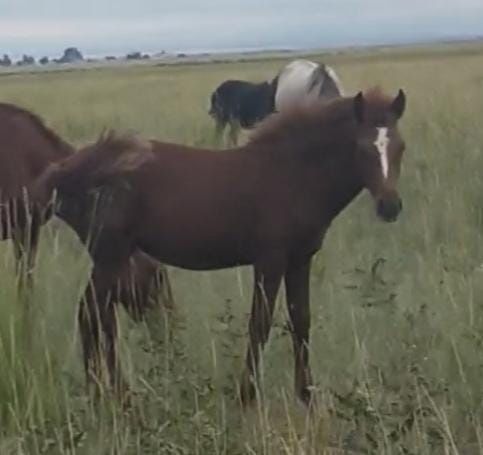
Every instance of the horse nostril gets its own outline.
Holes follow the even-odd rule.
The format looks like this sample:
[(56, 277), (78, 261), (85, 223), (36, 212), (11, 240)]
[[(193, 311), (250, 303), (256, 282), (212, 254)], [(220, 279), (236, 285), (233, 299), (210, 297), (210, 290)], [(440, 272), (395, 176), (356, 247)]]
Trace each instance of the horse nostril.
[(377, 204), (377, 213), (380, 214), (384, 213), (384, 202), (383, 200), (379, 200)]
[(377, 206), (377, 213), (383, 220), (388, 221), (395, 221), (402, 209), (402, 202), (400, 198), (395, 199), (379, 199)]

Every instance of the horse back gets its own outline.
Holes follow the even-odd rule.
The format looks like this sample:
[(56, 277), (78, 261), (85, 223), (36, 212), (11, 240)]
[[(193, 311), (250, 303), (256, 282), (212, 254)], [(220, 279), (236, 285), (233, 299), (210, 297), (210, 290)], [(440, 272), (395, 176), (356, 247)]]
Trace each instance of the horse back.
[(342, 95), (338, 79), (334, 71), (329, 67), (305, 60), (297, 60), (292, 62), (282, 69), (278, 76), (278, 81), (275, 96), (275, 106), (276, 110), (281, 111), (286, 109), (295, 105), (306, 104), (321, 99), (328, 100)]
[(23, 188), (29, 186), (46, 168), (49, 164), (62, 158), (74, 150), (50, 132), (36, 116), (20, 108), (6, 104), (0, 104), (0, 189), (2, 199), (20, 196)]

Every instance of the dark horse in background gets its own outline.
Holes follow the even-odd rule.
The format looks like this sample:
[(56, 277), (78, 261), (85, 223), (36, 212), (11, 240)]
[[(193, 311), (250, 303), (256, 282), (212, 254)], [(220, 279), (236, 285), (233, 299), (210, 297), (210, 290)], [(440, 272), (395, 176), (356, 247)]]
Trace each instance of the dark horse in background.
[(237, 80), (229, 80), (222, 83), (211, 95), (211, 103), (209, 113), (214, 119), (216, 124), (216, 135), (219, 139), (228, 124), (229, 126), (229, 139), (232, 144), (236, 144), (239, 128), (250, 129), (269, 115), (275, 111), (279, 112), (295, 105), (301, 101), (304, 102), (316, 100), (329, 100), (343, 95), (342, 86), (334, 70), (326, 65), (322, 65), (306, 60), (295, 60), (284, 67), (273, 80), (259, 83)]
[[(53, 190), (57, 189), (59, 200), (75, 201), (93, 215), (94, 222), (88, 227), (84, 216), (73, 216), (56, 205), (56, 213), (74, 228), (83, 242), (88, 245), (94, 264), (91, 281), (82, 300), (79, 318), (86, 370), (90, 379), (107, 381), (114, 387), (122, 383), (117, 359), (112, 307), (107, 302), (119, 272), (136, 247), (165, 263), (192, 270), (213, 270), (252, 264), (254, 272), (253, 302), (245, 370), (241, 380), (241, 398), (245, 404), (255, 397), (257, 372), (260, 353), (269, 336), (276, 296), (283, 279), (285, 283), (295, 359), (295, 387), (297, 395), (306, 403), (310, 403), (312, 382), (309, 364), (309, 278), (312, 257), (321, 247), (324, 236), (335, 217), (365, 188), (369, 191), (375, 202), (377, 214), (385, 221), (395, 221), (403, 207), (396, 189), (404, 147), (397, 124), (405, 109), (405, 95), (401, 90), (395, 98), (389, 98), (376, 89), (364, 94), (327, 103), (318, 103), (271, 116), (248, 143), (227, 153), (129, 137), (108, 136), (48, 169), (35, 184), (35, 196), (45, 205)], [(100, 205), (94, 208), (91, 198), (92, 191), (97, 192)]]
[[(74, 148), (46, 126), (40, 118), (31, 112), (11, 104), (0, 103), (0, 240), (12, 239), (18, 266), (20, 288), (27, 284), (30, 289), (32, 285), (32, 273), (38, 244), (41, 225), (46, 219), (40, 220), (35, 211), (28, 210), (31, 185), (50, 164), (70, 156), (74, 153)], [(120, 284), (113, 298), (122, 301), (126, 309), (134, 319), (140, 319), (146, 308), (153, 305), (158, 292), (162, 295), (167, 306), (172, 306), (171, 288), (165, 267), (145, 254), (137, 250), (120, 272)], [(64, 210), (78, 211), (77, 205), (69, 207), (66, 199)]]
[(216, 125), (216, 129), (215, 133), (218, 139), (223, 133), (227, 125), (229, 125), (229, 139), (232, 144), (236, 144), (238, 135), (238, 128), (248, 129), (253, 127), (267, 116), (273, 112), (276, 81), (256, 83), (238, 80), (227, 80), (220, 85), (213, 93), (211, 97), (211, 103), (209, 114), (214, 118)]

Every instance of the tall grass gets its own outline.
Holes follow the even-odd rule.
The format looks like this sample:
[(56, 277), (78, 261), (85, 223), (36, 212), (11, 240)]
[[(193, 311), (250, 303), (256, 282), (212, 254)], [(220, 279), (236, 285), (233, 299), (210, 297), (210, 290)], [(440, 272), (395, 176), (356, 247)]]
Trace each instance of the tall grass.
[[(483, 203), (483, 128), (483, 52), (436, 54), (428, 51), (427, 59), (409, 54), (392, 59), (388, 54), (323, 59), (335, 66), (349, 93), (378, 83), (393, 93), (402, 86), (410, 97), (401, 128), (407, 144), (400, 190), (405, 204), (401, 219), (394, 226), (377, 222), (370, 197), (365, 193), (334, 223), (317, 258), (312, 279), (312, 329), (311, 352), (318, 399), (316, 411), (310, 416), (292, 396), (292, 358), (283, 298), (279, 298), (276, 322), (262, 363), (265, 403), (243, 413), (237, 403), (236, 382), (242, 366), (251, 291), (251, 273), (245, 269), (206, 273), (171, 270), (179, 311), (172, 324), (173, 340), (167, 343), (168, 331), (162, 321), (152, 327), (137, 326), (121, 313), (121, 339), (124, 370), (134, 389), (132, 408), (126, 410), (109, 401), (93, 406), (85, 394), (75, 319), (76, 306), (88, 276), (90, 261), (71, 231), (56, 220), (44, 228), (34, 294), (33, 346), (26, 346), (21, 307), (16, 300), (13, 258), (10, 245), (1, 245), (0, 276), (0, 454), (289, 454), (348, 453), (483, 454), (482, 409), (483, 383)], [(206, 111), (211, 90), (228, 77), (261, 80), (272, 76), (282, 62), (263, 62), (171, 67), (137, 67), (0, 77), (0, 98), (33, 109), (64, 137), (77, 144), (94, 139), (104, 127), (135, 130), (152, 137), (192, 144), (210, 145), (213, 129)]]

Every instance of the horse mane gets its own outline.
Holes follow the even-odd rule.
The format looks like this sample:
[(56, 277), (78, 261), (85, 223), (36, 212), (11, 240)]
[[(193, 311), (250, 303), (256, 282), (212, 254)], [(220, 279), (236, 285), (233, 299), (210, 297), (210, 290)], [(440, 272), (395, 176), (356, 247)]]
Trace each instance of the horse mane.
[(353, 118), (352, 99), (346, 98), (340, 98), (329, 102), (319, 101), (306, 105), (295, 105), (290, 109), (272, 114), (260, 123), (249, 139), (248, 144), (257, 145), (263, 145), (297, 143), (297, 149), (301, 149), (305, 148), (304, 146), (315, 141), (320, 141), (321, 133), (321, 128), (325, 125), (333, 125), (337, 123), (343, 124), (345, 121)]
[(69, 143), (65, 141), (50, 128), (46, 126), (46, 125), (41, 117), (33, 112), (19, 106), (10, 103), (0, 102), (0, 113), (4, 112), (7, 115), (14, 115), (26, 118), (55, 149), (61, 152), (62, 157), (66, 157), (70, 155), (74, 152), (74, 148)]
[(79, 188), (90, 189), (111, 184), (121, 179), (151, 159), (152, 155), (152, 146), (150, 142), (142, 139), (137, 135), (130, 133), (121, 135), (111, 130), (102, 133), (95, 143), (84, 148), (68, 158), (58, 163), (53, 163), (54, 186), (61, 191), (76, 192)]
[[(321, 100), (306, 105), (300, 104), (284, 111), (273, 114), (261, 122), (250, 138), (247, 144), (260, 145), (265, 145), (285, 143), (296, 144), (297, 150), (303, 150), (308, 144), (320, 143), (329, 135), (337, 131), (339, 135), (343, 135), (345, 130), (353, 128), (356, 122), (353, 106), (354, 97), (342, 97), (325, 102)], [(384, 94), (380, 88), (376, 86), (364, 92), (365, 108), (365, 114), (369, 121), (377, 122), (382, 115), (386, 115), (387, 109), (393, 100)]]
[(335, 71), (332, 67), (328, 65), (324, 65), (325, 72), (327, 76), (332, 82), (339, 93), (339, 96), (344, 96), (344, 90), (342, 86), (341, 79), (340, 81), (339, 77)]

